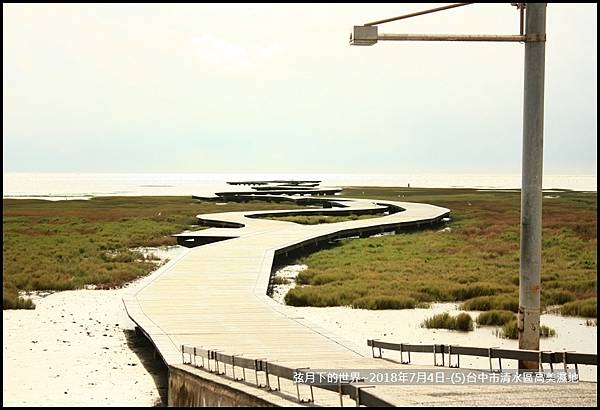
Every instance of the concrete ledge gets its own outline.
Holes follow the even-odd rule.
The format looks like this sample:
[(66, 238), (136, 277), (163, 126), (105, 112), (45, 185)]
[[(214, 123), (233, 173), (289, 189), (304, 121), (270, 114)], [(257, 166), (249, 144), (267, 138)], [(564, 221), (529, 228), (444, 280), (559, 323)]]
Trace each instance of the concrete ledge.
[(168, 407), (291, 407), (300, 407), (299, 403), (281, 397), (276, 394), (239, 382), (199, 369), (190, 366), (180, 365), (169, 365)]

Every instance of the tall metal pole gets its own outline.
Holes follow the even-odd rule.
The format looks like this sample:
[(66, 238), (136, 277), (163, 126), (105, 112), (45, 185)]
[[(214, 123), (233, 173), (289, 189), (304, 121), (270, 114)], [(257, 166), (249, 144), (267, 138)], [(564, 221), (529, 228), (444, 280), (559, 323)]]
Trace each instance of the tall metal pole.
[[(445, 34), (439, 35), (417, 34), (392, 34), (378, 33), (377, 24), (464, 5), (469, 3), (462, 3), (456, 5), (373, 22), (363, 26), (354, 26), (350, 39), (351, 45), (368, 46), (375, 44), (380, 40), (413, 41), (525, 41), (524, 87), (522, 177), (521, 204), (521, 240), (518, 325), (519, 335), (519, 349), (539, 351), (540, 306), (541, 280), (542, 209), (543, 139), (545, 53), (546, 29), (546, 3), (516, 3), (520, 10), (521, 19), (524, 5), (526, 14), (525, 34), (521, 23), (520, 35), (467, 35)], [(519, 361), (519, 369), (538, 368), (538, 362)]]
[[(539, 350), (541, 269), (542, 218), (543, 135), (544, 101), (545, 45), (545, 41), (525, 42), (524, 83), (523, 140), (521, 207), (521, 238), (519, 304), (519, 349)], [(546, 29), (546, 3), (526, 3), (526, 35), (537, 34), (545, 37)], [(519, 369), (538, 368), (537, 362), (519, 361)]]

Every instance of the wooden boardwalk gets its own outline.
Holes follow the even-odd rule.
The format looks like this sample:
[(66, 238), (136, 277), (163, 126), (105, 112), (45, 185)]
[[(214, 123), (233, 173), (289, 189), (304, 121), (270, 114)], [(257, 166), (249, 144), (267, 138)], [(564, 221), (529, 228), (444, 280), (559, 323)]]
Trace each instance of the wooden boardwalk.
[[(273, 211), (237, 212), (203, 215), (198, 218), (244, 225), (239, 228), (212, 228), (185, 235), (208, 238), (215, 236), (233, 238), (190, 249), (144, 280), (142, 284), (124, 298), (127, 313), (153, 343), (167, 364), (180, 367), (182, 362), (181, 345), (197, 346), (252, 358), (263, 358), (289, 367), (334, 368), (400, 368), (397, 364), (362, 356), (353, 344), (299, 317), (290, 316), (274, 301), (266, 295), (275, 254), (318, 241), (394, 229), (407, 225), (435, 223), (450, 214), (448, 209), (426, 204), (384, 201), (331, 198), (335, 202), (356, 210), (384, 210), (383, 202), (405, 210), (377, 218), (318, 225), (306, 225), (256, 218), (261, 214), (273, 214)], [(444, 391), (457, 393), (457, 386), (434, 387), (430, 386), (377, 386), (374, 390), (390, 401), (400, 404), (465, 404), (453, 395), (449, 400), (438, 394)], [(569, 388), (579, 391), (570, 399), (561, 392), (568, 404), (575, 398), (595, 401), (595, 385), (586, 388), (584, 383)], [(540, 392), (550, 390), (556, 398), (559, 390), (544, 386), (535, 390), (541, 394), (529, 393), (530, 404), (550, 403), (549, 395)], [(497, 392), (501, 390), (510, 402), (508, 386), (488, 387), (475, 386), (478, 392), (489, 391), (489, 400), (498, 399)], [(317, 404), (339, 405), (339, 401), (334, 394), (316, 396)], [(296, 211), (303, 213), (324, 213), (328, 209), (308, 209)], [(463, 388), (464, 395), (474, 401), (473, 395)], [(295, 393), (295, 387), (289, 386), (287, 391)], [(552, 403), (564, 404), (561, 400)]]

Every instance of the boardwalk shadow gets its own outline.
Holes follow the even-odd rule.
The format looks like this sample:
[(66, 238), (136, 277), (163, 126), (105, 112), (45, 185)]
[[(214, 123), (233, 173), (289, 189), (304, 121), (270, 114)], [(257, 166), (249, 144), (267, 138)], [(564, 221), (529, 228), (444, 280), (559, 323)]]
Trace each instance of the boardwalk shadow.
[(129, 348), (137, 355), (147, 372), (152, 376), (161, 400), (157, 400), (154, 405), (156, 407), (163, 407), (167, 406), (168, 399), (167, 395), (168, 391), (168, 369), (160, 357), (154, 353), (154, 347), (150, 341), (140, 333), (132, 329), (124, 329), (123, 331)]

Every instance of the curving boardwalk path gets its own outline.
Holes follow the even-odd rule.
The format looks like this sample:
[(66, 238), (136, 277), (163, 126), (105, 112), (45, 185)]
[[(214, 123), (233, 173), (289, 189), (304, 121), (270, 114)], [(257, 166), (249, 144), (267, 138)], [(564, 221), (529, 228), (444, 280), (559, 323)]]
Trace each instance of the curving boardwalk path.
[[(218, 350), (231, 354), (265, 359), (291, 367), (332, 368), (399, 368), (397, 364), (365, 357), (349, 342), (298, 317), (289, 316), (266, 294), (275, 254), (306, 244), (347, 236), (353, 236), (418, 224), (434, 223), (449, 215), (448, 209), (426, 204), (336, 198), (329, 198), (335, 208), (298, 210), (293, 212), (303, 214), (347, 211), (370, 212), (391, 208), (403, 210), (383, 217), (319, 225), (307, 225), (256, 218), (262, 216), (291, 211), (230, 212), (197, 216), (200, 220), (221, 221), (240, 228), (214, 228), (183, 235), (187, 238), (233, 238), (190, 249), (144, 280), (141, 285), (123, 298), (127, 313), (153, 343), (167, 364), (177, 366), (183, 362), (179, 347), (183, 344)], [(379, 386), (375, 389), (385, 399), (400, 404), (472, 405), (485, 398), (486, 390), (490, 404), (498, 401), (498, 388), (476, 386), (477, 401), (465, 386), (462, 391), (469, 400), (456, 396), (457, 387)], [(548, 395), (540, 389), (524, 394), (523, 388), (512, 387), (515, 391), (515, 403), (529, 400), (531, 404), (550, 403)], [(563, 400), (554, 403), (570, 403), (587, 395), (595, 401), (595, 383), (592, 391), (581, 384), (572, 388), (573, 394), (561, 393)], [(323, 398), (320, 404), (340, 405), (335, 396)], [(501, 386), (506, 400), (510, 401), (509, 387)], [(445, 390), (453, 395), (444, 395)]]

